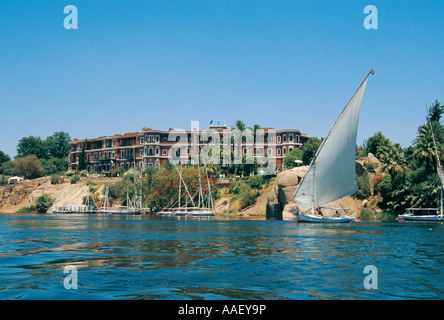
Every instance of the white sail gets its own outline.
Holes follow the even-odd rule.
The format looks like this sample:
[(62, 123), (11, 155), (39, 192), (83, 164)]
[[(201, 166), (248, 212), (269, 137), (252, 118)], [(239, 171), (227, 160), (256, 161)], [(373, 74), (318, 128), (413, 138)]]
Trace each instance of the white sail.
[(293, 197), (300, 211), (305, 211), (310, 208), (324, 205), (358, 191), (356, 176), (356, 146), (357, 132), (360, 110), (363, 97), (368, 78), (367, 76), (341, 113), (319, 148), (304, 178), (299, 185)]

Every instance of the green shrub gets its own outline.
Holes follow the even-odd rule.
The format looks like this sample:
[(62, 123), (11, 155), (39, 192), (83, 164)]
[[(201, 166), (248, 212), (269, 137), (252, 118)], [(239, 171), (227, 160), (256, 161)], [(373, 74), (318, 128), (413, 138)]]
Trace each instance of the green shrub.
[(55, 199), (45, 194), (36, 199), (35, 208), (36, 209), (38, 213), (46, 213), (49, 208), (53, 205), (54, 200)]
[(374, 168), (373, 164), (369, 163), (364, 167), (366, 168), (368, 172), (374, 173), (374, 171), (375, 173)]
[(251, 189), (248, 185), (247, 188), (243, 189), (240, 195), (240, 205), (241, 209), (243, 209), (247, 207), (255, 204), (256, 202), (257, 197), (259, 196), (259, 192), (257, 190), (253, 189)]
[(252, 176), (249, 178), (250, 186), (251, 188), (256, 189), (261, 189), (264, 181), (264, 176), (260, 175), (255, 175), (257, 176)]
[(58, 184), (60, 181), (60, 176), (61, 178), (60, 174), (52, 174), (50, 177), (51, 184)]
[(86, 170), (81, 170), (80, 172), (80, 176), (83, 177), (87, 177), (88, 175), (88, 171)]
[(231, 193), (236, 194), (240, 194), (244, 188), (250, 187), (241, 180), (239, 180), (231, 186), (230, 191)]
[(72, 176), (71, 179), (71, 184), (75, 184), (76, 183), (80, 180), (80, 175), (78, 174), (76, 174)]
[(32, 213), (36, 212), (36, 210), (35, 206), (27, 206), (29, 207), (24, 207), (16, 211), (16, 213)]
[(65, 175), (68, 176), (73, 176), (75, 173), (75, 171), (71, 169), (70, 169), (66, 171)]
[(4, 176), (2, 175), (0, 178), (0, 186), (2, 186), (8, 184), (8, 179)]

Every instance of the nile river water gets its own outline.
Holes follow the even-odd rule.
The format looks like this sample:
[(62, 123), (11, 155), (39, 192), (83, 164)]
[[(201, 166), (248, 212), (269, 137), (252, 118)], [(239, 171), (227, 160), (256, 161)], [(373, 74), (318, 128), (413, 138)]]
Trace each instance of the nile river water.
[[(414, 223), (360, 223), (331, 225), (301, 224), (294, 221), (237, 219), (222, 217), (198, 218), (172, 218), (152, 216), (0, 214), (0, 299), (399, 299), (444, 299), (444, 224)], [(74, 273), (63, 273), (66, 266), (76, 267), (77, 289), (65, 289), (66, 277), (74, 281)], [(370, 282), (368, 277), (372, 277), (371, 284), (377, 288), (366, 288), (364, 284)], [(375, 266), (373, 271), (363, 272), (367, 265)]]

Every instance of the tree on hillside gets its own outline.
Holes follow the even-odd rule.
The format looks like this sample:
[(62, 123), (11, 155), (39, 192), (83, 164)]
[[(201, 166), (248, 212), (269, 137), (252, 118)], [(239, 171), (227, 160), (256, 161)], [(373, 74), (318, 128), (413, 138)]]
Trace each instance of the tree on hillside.
[(33, 179), (39, 177), (41, 177), (44, 173), (43, 169), (39, 161), (35, 155), (32, 154), (22, 158), (18, 158), (14, 160), (14, 167), (12, 173), (19, 176), (23, 176), (27, 179)]
[(78, 158), (78, 170), (86, 170), (87, 166), (86, 155), (85, 149), (87, 144), (87, 139), (85, 139), (85, 140), (82, 147), (81, 151)]
[(289, 152), (286, 155), (284, 159), (284, 164), (287, 169), (295, 167), (299, 165), (299, 164), (295, 162), (298, 160), (302, 161), (303, 155), (303, 150), (301, 149), (294, 149)]
[(70, 135), (66, 132), (62, 131), (56, 131), (52, 135), (47, 137), (45, 141), (45, 147), (49, 156), (49, 157), (60, 158), (58, 159), (68, 156), (69, 152), (69, 143), (71, 139)]
[(9, 161), (12, 159), (9, 156), (2, 151), (0, 149), (0, 166), (4, 163)]
[(431, 121), (435, 121), (439, 122), (441, 118), (441, 116), (444, 111), (444, 106), (440, 104), (440, 103), (437, 98), (434, 103), (433, 103), (431, 107), (428, 107), (429, 112)]
[(69, 142), (71, 139), (69, 134), (65, 132), (61, 131), (53, 132), (53, 135), (49, 136), (44, 140), (39, 137), (34, 136), (24, 137), (20, 139), (17, 145), (17, 154), (15, 158), (22, 158), (32, 154), (41, 159), (58, 158), (60, 159), (68, 156), (69, 150)]
[(392, 142), (380, 131), (378, 131), (371, 137), (364, 141), (363, 146), (363, 148), (365, 152), (365, 154), (372, 153), (374, 156), (379, 157), (380, 153), (383, 149), (385, 147), (391, 146)]
[(302, 160), (304, 164), (305, 165), (309, 165), (311, 162), (316, 152), (320, 146), (322, 141), (322, 140), (316, 137), (311, 137), (304, 145), (302, 149), (303, 154), (302, 155)]
[(408, 170), (407, 166), (407, 162), (400, 150), (393, 145), (385, 146), (379, 149), (380, 150), (379, 154), (379, 158), (381, 162), (381, 171), (389, 173), (394, 180), (397, 174), (405, 172)]
[(17, 145), (17, 153), (16, 158), (22, 158), (26, 157), (30, 155), (34, 155), (38, 158), (48, 158), (48, 153), (46, 152), (45, 143), (40, 137), (31, 136), (27, 137), (24, 137), (20, 139)]

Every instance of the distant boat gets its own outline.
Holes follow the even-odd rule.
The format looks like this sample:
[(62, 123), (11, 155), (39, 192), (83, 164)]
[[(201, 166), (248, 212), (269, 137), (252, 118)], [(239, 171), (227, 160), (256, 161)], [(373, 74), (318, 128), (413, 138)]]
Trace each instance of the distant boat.
[[(372, 69), (361, 84), (336, 120), (326, 137), (321, 144), (303, 178), (292, 197), (297, 206), (296, 212), (292, 212), (297, 216), (297, 222), (332, 223), (343, 223), (356, 222), (355, 218), (347, 215), (342, 212), (349, 209), (338, 208), (320, 207), (349, 195), (356, 193), (358, 189), (356, 175), (356, 145), (359, 116), (363, 97), (369, 75), (374, 74), (374, 70)], [(327, 211), (330, 215), (326, 215)]]
[(109, 199), (109, 189), (108, 184), (105, 188), (105, 195), (104, 200), (102, 206), (98, 211), (99, 213), (114, 214), (140, 214), (141, 210), (137, 208), (125, 206), (112, 207), (110, 204)]
[(406, 213), (398, 216), (396, 221), (407, 221), (430, 222), (444, 222), (443, 207), (443, 199), (444, 177), (442, 167), (440, 161), (435, 139), (431, 122), (429, 114), (427, 114), (428, 121), (430, 126), (437, 162), (437, 172), (440, 179), (441, 186), (440, 187), (440, 208), (408, 208)]
[(53, 205), (49, 210), (50, 213), (61, 214), (68, 214), (66, 213), (72, 214), (79, 213), (88, 214), (97, 213), (98, 209), (96, 205), (90, 205), (90, 186), (88, 186), (88, 192), (85, 200), (85, 204), (83, 205), (75, 205), (71, 204), (59, 206)]
[[(213, 199), (211, 194), (211, 190), (206, 167), (205, 168), (208, 186), (208, 193), (206, 199), (203, 194), (201, 178), (200, 173), (200, 167), (198, 163), (199, 184), (198, 197), (198, 204), (196, 205), (192, 197), (189, 192), (181, 173), (182, 169), (179, 171), (175, 165), (175, 167), (179, 175), (179, 187), (178, 194), (177, 207), (169, 207), (157, 212), (157, 215), (166, 216), (195, 216), (193, 217), (202, 216), (214, 216), (215, 212)], [(181, 188), (183, 183), (183, 185), (187, 196), (185, 196), (185, 206), (182, 206), (182, 193)], [(191, 206), (187, 206), (190, 202)]]

